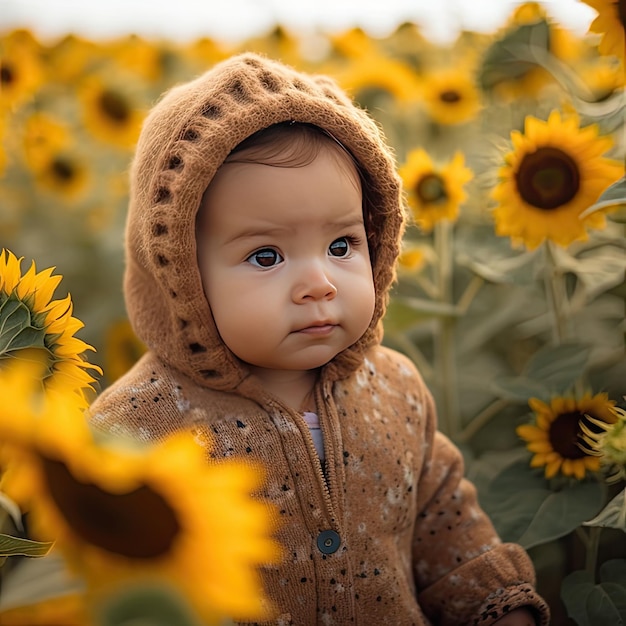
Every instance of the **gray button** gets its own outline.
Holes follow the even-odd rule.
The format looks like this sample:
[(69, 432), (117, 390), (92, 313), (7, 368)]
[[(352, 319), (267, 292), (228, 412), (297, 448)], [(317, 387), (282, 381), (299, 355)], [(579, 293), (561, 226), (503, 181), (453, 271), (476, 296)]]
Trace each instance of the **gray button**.
[(317, 536), (317, 546), (320, 551), (325, 554), (331, 554), (337, 551), (340, 545), (341, 541), (339, 534), (333, 530), (324, 530)]

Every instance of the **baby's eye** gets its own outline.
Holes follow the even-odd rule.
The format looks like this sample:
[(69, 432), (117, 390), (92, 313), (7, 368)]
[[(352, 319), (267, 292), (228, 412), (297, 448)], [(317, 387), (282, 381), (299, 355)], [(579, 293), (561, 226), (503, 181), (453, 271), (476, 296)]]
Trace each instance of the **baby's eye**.
[(349, 237), (341, 237), (332, 242), (329, 247), (329, 252), (331, 256), (338, 257), (344, 257), (348, 255), (351, 249), (351, 243)]
[(285, 259), (275, 250), (271, 248), (263, 248), (251, 254), (246, 260), (248, 262), (255, 266), (265, 268), (272, 267), (280, 263)]

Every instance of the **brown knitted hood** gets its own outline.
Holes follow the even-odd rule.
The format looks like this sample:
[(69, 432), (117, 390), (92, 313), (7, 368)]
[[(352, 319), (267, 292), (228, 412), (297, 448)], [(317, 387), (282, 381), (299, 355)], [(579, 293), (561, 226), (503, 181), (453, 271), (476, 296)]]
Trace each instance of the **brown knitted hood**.
[(131, 195), (126, 236), (125, 295), (128, 313), (135, 332), (158, 357), (204, 386), (225, 390), (233, 389), (248, 375), (245, 367), (220, 340), (204, 293), (196, 258), (195, 219), (205, 189), (231, 150), (248, 136), (275, 123), (293, 121), (314, 124), (328, 131), (351, 152), (362, 168), (372, 202), (369, 218), (374, 280), (377, 294), (373, 321), (363, 337), (325, 367), (329, 376), (341, 378), (358, 366), (366, 349), (380, 340), (380, 321), (385, 309), (403, 226), (400, 185), (393, 158), (375, 122), (354, 105), (330, 78), (303, 74), (283, 65), (248, 52), (222, 62), (196, 80), (170, 90), (148, 115), (140, 137), (131, 174)]

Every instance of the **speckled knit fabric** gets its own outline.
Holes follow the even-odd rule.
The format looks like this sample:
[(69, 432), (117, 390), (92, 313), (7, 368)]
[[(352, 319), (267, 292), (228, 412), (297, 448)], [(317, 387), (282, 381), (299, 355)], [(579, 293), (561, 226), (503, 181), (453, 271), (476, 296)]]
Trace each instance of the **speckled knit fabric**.
[[(394, 161), (374, 121), (351, 103), (331, 79), (306, 75), (259, 56), (247, 53), (223, 62), (193, 82), (171, 90), (152, 111), (144, 125), (132, 171), (131, 200), (127, 228), (126, 304), (133, 326), (150, 350), (128, 374), (104, 391), (92, 406), (91, 421), (96, 428), (151, 441), (188, 428), (212, 433), (209, 458), (242, 457), (266, 466), (268, 482), (260, 495), (273, 503), (280, 516), (278, 535), (287, 555), (282, 565), (261, 570), (267, 594), (279, 611), (271, 624), (309, 626), (317, 624), (487, 626), (512, 609), (527, 605), (535, 611), (538, 625), (548, 625), (548, 608), (533, 589), (534, 573), (528, 557), (518, 545), (502, 544), (476, 502), (475, 488), (464, 479), (460, 451), (436, 430), (436, 414), (430, 395), (410, 360), (380, 345), (380, 321), (384, 312), (403, 229), (401, 192)], [(324, 439), (326, 470), (325, 476), (304, 418), (266, 392), (219, 339), (202, 286), (196, 260), (195, 219), (203, 192), (230, 151), (247, 136), (272, 124), (291, 120), (319, 125), (339, 140), (359, 162), (374, 201), (368, 224), (377, 297), (373, 322), (360, 340), (323, 367), (314, 395)]]

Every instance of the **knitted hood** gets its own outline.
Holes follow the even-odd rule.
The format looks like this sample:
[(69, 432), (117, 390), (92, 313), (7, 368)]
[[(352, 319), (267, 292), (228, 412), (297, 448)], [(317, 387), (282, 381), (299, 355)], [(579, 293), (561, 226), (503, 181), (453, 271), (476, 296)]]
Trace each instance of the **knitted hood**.
[(232, 391), (249, 374), (246, 368), (221, 341), (204, 294), (196, 256), (195, 219), (205, 189), (231, 150), (251, 134), (277, 123), (291, 121), (315, 124), (330, 133), (350, 151), (361, 167), (372, 205), (367, 219), (376, 293), (374, 318), (363, 337), (324, 367), (326, 375), (336, 379), (346, 376), (361, 363), (365, 349), (380, 341), (380, 321), (384, 313), (403, 227), (400, 184), (393, 157), (374, 121), (352, 103), (329, 77), (307, 75), (258, 55), (247, 53), (226, 60), (192, 82), (171, 89), (152, 110), (144, 123), (131, 172), (131, 193), (126, 235), (126, 269), (124, 287), (128, 314), (136, 334), (163, 361), (181, 371), (203, 386)]

